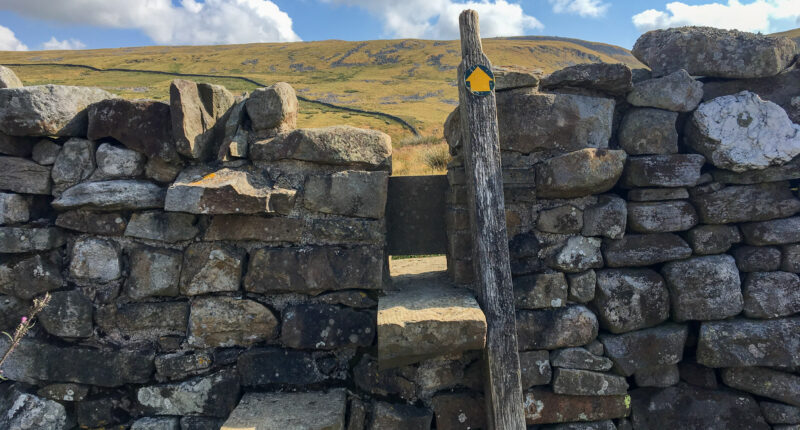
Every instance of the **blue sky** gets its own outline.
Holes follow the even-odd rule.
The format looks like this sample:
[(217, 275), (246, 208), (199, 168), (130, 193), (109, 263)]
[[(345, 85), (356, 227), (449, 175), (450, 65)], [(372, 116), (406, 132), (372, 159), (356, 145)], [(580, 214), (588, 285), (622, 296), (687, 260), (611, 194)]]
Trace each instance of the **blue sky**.
[(609, 43), (631, 48), (639, 34), (650, 29), (684, 25), (706, 25), (750, 31), (774, 32), (800, 27), (800, 0), (405, 0), (0, 0), (0, 50), (81, 49), (152, 45), (210, 44), (338, 39), (357, 40), (411, 37), (441, 39), (457, 39), (456, 16), (465, 7), (477, 8), (481, 15), (483, 36), (530, 35), (554, 35)]

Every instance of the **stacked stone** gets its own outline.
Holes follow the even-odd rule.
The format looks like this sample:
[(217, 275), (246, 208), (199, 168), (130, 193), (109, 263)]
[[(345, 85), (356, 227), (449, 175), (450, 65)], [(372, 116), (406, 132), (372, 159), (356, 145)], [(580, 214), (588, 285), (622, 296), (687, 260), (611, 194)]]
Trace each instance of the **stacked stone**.
[[(9, 69), (1, 69), (0, 102), (0, 330), (12, 331), (35, 299), (48, 292), (53, 296), (37, 324), (1, 369), (8, 381), (0, 384), (0, 410), (0, 428), (95, 428), (122, 425), (145, 429), (218, 429), (247, 391), (313, 390), (319, 392), (339, 429), (343, 427), (346, 413), (364, 402), (335, 388), (349, 386), (353, 358), (374, 345), (376, 300), (384, 281), (385, 205), (391, 162), (391, 139), (383, 133), (349, 127), (295, 129), (298, 104), (293, 88), (284, 82), (237, 97), (221, 86), (176, 80), (170, 88), (170, 103), (125, 100), (99, 89), (48, 85), (26, 87), (10, 84)], [(0, 351), (5, 352), (10, 343), (3, 335)]]
[[(795, 99), (800, 100), (794, 42), (788, 39), (697, 27), (648, 32), (637, 41), (633, 54), (652, 69), (631, 70), (624, 65), (592, 64), (567, 67), (524, 87), (496, 92), (508, 230), (528, 424), (570, 423), (573, 428), (767, 428), (771, 425), (799, 425), (800, 389), (800, 265), (797, 261), (800, 204), (795, 187), (800, 176), (800, 128)], [(455, 157), (449, 168), (450, 190), (448, 229), (450, 272), (455, 282), (471, 282), (471, 251), (466, 214), (460, 118), (456, 109), (445, 124), (446, 136)]]

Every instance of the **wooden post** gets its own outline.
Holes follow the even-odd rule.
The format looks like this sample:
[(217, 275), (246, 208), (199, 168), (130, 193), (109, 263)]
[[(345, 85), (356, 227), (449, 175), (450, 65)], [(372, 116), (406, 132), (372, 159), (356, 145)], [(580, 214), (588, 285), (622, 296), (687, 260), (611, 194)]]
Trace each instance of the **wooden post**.
[[(473, 262), (476, 286), (480, 294), (480, 300), (488, 322), (487, 342), (484, 359), (486, 366), (485, 391), (489, 428), (497, 430), (525, 430), (525, 425), (513, 293), (505, 213), (495, 95), (493, 89), (493, 77), (489, 76), (492, 84), (488, 92), (483, 72), (464, 76), (477, 65), (491, 72), (491, 63), (483, 53), (479, 32), (478, 13), (472, 10), (465, 10), (460, 16), (462, 59), (458, 72), (461, 126), (473, 247)], [(473, 81), (467, 89), (467, 78), (484, 79), (481, 83)]]

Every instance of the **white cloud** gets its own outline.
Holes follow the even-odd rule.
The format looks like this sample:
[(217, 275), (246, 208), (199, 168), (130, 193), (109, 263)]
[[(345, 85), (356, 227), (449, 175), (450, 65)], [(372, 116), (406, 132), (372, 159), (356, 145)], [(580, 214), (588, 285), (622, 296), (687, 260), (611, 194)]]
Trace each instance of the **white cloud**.
[(42, 46), (44, 50), (77, 50), (86, 48), (86, 45), (79, 40), (72, 38), (71, 39), (59, 40), (53, 36), (48, 42), (44, 42)]
[(0, 25), (0, 51), (27, 51), (28, 47), (17, 39), (13, 31), (6, 27)]
[(458, 16), (465, 9), (474, 9), (480, 14), (481, 37), (513, 36), (526, 34), (526, 30), (539, 29), (545, 27), (535, 17), (525, 14), (520, 5), (503, 0), (483, 0), (460, 2), (452, 0), (322, 0), (331, 3), (363, 8), (382, 20), (386, 33), (394, 37), (406, 38), (459, 39)]
[(667, 4), (664, 11), (649, 9), (633, 16), (632, 21), (637, 28), (642, 31), (664, 28), (693, 25), (697, 25), (754, 32), (760, 31), (765, 33), (774, 31), (773, 25), (776, 20), (790, 19), (800, 23), (800, 0), (757, 0), (744, 4), (737, 0), (728, 0), (728, 3), (710, 3), (698, 5), (690, 5), (680, 2), (672, 2)]
[(599, 17), (604, 15), (610, 6), (610, 3), (604, 3), (600, 0), (548, 0), (552, 7), (554, 13), (570, 13), (585, 17)]
[(191, 45), (294, 41), (301, 40), (292, 27), (292, 19), (274, 3), (268, 0), (182, 0), (180, 6), (174, 6), (170, 0), (0, 0), (0, 9), (10, 10), (30, 17), (62, 23), (126, 29), (139, 29), (158, 44), (174, 45), (181, 44)]

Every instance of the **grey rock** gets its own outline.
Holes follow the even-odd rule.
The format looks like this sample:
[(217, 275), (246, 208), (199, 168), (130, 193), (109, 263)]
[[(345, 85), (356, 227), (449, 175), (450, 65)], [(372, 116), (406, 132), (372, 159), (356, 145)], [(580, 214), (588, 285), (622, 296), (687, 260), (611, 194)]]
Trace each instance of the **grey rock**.
[(547, 265), (551, 268), (565, 272), (572, 273), (582, 272), (588, 269), (603, 267), (603, 259), (600, 248), (601, 244), (601, 240), (597, 238), (589, 238), (581, 236), (573, 236), (568, 239), (566, 243), (551, 256), (547, 260)]
[(614, 424), (614, 421), (610, 420), (603, 420), (605, 421), (578, 422), (555, 424), (547, 425), (540, 428), (545, 430), (621, 430), (622, 428)]
[(120, 250), (115, 243), (105, 240), (90, 238), (85, 239), (81, 239), (75, 242), (72, 249), (72, 255), (69, 267), (69, 272), (72, 277), (84, 281), (108, 282), (119, 278), (121, 274)]
[(622, 179), (622, 184), (627, 187), (679, 187), (694, 186), (700, 178), (701, 171), (706, 159), (700, 154), (672, 154), (670, 155), (655, 155), (628, 157)]
[(721, 375), (723, 382), (730, 387), (790, 404), (794, 406), (800, 406), (800, 376), (767, 368), (751, 367), (749, 368), (730, 368), (722, 370)]
[(694, 208), (688, 201), (678, 200), (672, 201), (660, 202), (629, 202), (627, 205), (628, 220), (627, 225), (630, 231), (641, 233), (655, 233), (674, 232), (688, 230), (698, 224), (698, 218), (697, 213)]
[(558, 368), (554, 370), (553, 385), (553, 391), (558, 394), (575, 395), (596, 395), (600, 396), (611, 395), (623, 395), (627, 394), (628, 385), (624, 377), (603, 373), (581, 370)]
[[(759, 95), (762, 99), (771, 101), (779, 105), (788, 113), (793, 123), (800, 123), (800, 106), (797, 102), (796, 98), (798, 94), (797, 88), (800, 87), (800, 69), (796, 65), (774, 76), (760, 78), (729, 80), (707, 80), (704, 84), (704, 101), (727, 95), (737, 94), (743, 91), (750, 91)], [(796, 103), (791, 103), (794, 98)]]
[(143, 174), (146, 157), (138, 152), (128, 149), (115, 147), (107, 143), (102, 143), (97, 149), (96, 153), (97, 171), (95, 176), (105, 179), (115, 178), (134, 177)]
[(622, 174), (624, 164), (627, 156), (624, 151), (588, 148), (552, 158), (536, 166), (536, 186), (537, 196), (544, 198), (571, 198), (603, 193), (609, 190), (615, 185)]
[(92, 303), (81, 291), (73, 290), (71, 291), (60, 291), (51, 293), (51, 300), (38, 317), (42, 325), (47, 332), (55, 336), (69, 338), (85, 338), (91, 336), (93, 332), (93, 308)]
[(87, 107), (92, 104), (115, 96), (99, 88), (52, 85), (44, 85), (0, 90), (0, 131), (9, 135), (26, 136), (59, 136), (82, 137), (87, 135), (88, 120)]
[(55, 162), (61, 150), (61, 146), (48, 139), (41, 139), (33, 146), (31, 158), (40, 165), (53, 165)]
[(608, 358), (596, 355), (584, 348), (576, 347), (554, 350), (550, 354), (550, 362), (553, 367), (571, 369), (578, 369), (602, 372), (610, 370), (613, 366), (613, 362)]
[(615, 64), (603, 63), (586, 63), (569, 66), (544, 77), (541, 81), (540, 86), (545, 89), (551, 89), (564, 87), (583, 88), (600, 91), (613, 95), (625, 95), (632, 87), (632, 71), (627, 65), (620, 63)]
[(142, 239), (146, 239), (172, 243), (189, 240), (193, 239), (198, 233), (199, 229), (196, 225), (197, 217), (191, 214), (162, 212), (158, 211), (150, 211), (146, 212), (139, 212), (132, 214), (130, 221), (124, 231), (125, 236)]
[(584, 306), (580, 305), (544, 310), (517, 311), (517, 329), (518, 341), (520, 350), (547, 350), (584, 345), (588, 343), (598, 335), (598, 324), (596, 316)]
[(16, 297), (4, 295), (0, 295), (0, 330), (7, 332), (13, 332), (20, 323), (21, 319), (26, 316), (29, 309), (29, 303)]
[(182, 170), (182, 165), (178, 163), (169, 163), (157, 158), (150, 158), (145, 165), (145, 176), (148, 178), (161, 183), (170, 183), (175, 180), (175, 179)]
[(619, 146), (631, 155), (666, 154), (678, 153), (678, 135), (676, 124), (678, 113), (659, 109), (641, 108), (628, 111), (623, 118), (619, 131)]
[(34, 147), (36, 142), (40, 140), (40, 138), (20, 136), (13, 136), (0, 132), (0, 154), (4, 154), (10, 156), (26, 158), (31, 156), (33, 147)]
[(124, 233), (128, 222), (126, 217), (121, 213), (101, 213), (89, 211), (75, 210), (77, 211), (70, 211), (59, 214), (55, 222), (57, 226), (62, 228), (91, 234), (104, 235), (113, 235), (118, 236)]
[(680, 380), (680, 374), (678, 366), (674, 364), (670, 365), (666, 365), (637, 370), (634, 375), (634, 379), (638, 387), (666, 387), (676, 385)]
[(82, 183), (68, 189), (52, 202), (52, 206), (58, 210), (66, 210), (83, 208), (102, 211), (151, 209), (164, 207), (165, 190), (157, 185), (147, 181), (133, 180), (114, 180), (100, 182)]
[(638, 188), (628, 191), (628, 200), (638, 202), (677, 200), (688, 199), (690, 195), (686, 188)]
[(219, 430), (226, 420), (223, 418), (203, 417), (197, 416), (185, 416), (180, 418), (181, 430)]
[(61, 274), (62, 262), (62, 255), (60, 251), (54, 251), (44, 254), (38, 254), (20, 259), (11, 260), (0, 264), (0, 293), (12, 295), (24, 299), (29, 300), (42, 293), (58, 289), (63, 286), (63, 279)]
[(238, 102), (232, 107), (225, 125), (223, 141), (217, 156), (219, 160), (226, 161), (239, 158), (247, 158), (249, 150), (250, 131), (245, 128), (245, 123), (247, 116), (247, 112), (245, 107), (246, 99)]
[(189, 329), (190, 333), (189, 344), (196, 347), (216, 347), (247, 346), (274, 338), (277, 333), (278, 320), (268, 308), (252, 300), (238, 299), (227, 297), (204, 297), (193, 300), (191, 305)]
[(773, 424), (800, 424), (800, 407), (793, 406), (780, 403), (765, 401), (761, 401), (759, 404), (763, 415), (768, 423)]
[(61, 402), (83, 401), (88, 396), (90, 387), (83, 385), (71, 383), (54, 383), (41, 388), (36, 392), (38, 396)]
[(514, 285), (515, 307), (518, 309), (535, 309), (556, 307), (560, 307), (566, 304), (568, 292), (568, 286), (564, 274), (560, 272), (545, 274), (536, 274), (514, 278)]
[(571, 234), (576, 234), (580, 233), (583, 227), (583, 212), (572, 205), (565, 205), (551, 209), (540, 211), (536, 226), (537, 230), (550, 233)]
[(0, 417), (0, 427), (7, 429), (32, 429), (67, 430), (73, 427), (75, 423), (73, 418), (69, 416), (66, 408), (58, 402), (41, 398), (35, 395), (15, 390), (13, 386), (0, 400), (0, 406), (3, 406), (4, 412)]
[(345, 291), (338, 291), (321, 294), (315, 298), (321, 303), (335, 305), (342, 305), (354, 308), (375, 308), (378, 302), (369, 296), (366, 291), (354, 290), (349, 290)]
[(246, 255), (245, 251), (229, 245), (212, 243), (196, 243), (191, 245), (185, 250), (184, 255), (180, 283), (181, 294), (189, 296), (199, 295), (217, 292), (231, 292), (238, 291), (240, 287), (244, 260)]
[(288, 307), (283, 311), (281, 342), (288, 347), (302, 349), (316, 349), (327, 350), (345, 347), (355, 347), (371, 345), (376, 333), (376, 323), (374, 314), (330, 305), (315, 305), (307, 304)]
[(172, 132), (176, 147), (178, 153), (192, 159), (204, 160), (216, 154), (216, 150), (221, 142), (221, 127), (216, 127), (217, 122), (224, 113), (235, 101), (233, 95), (220, 86), (208, 84), (198, 84), (185, 80), (177, 79), (172, 81), (170, 88), (170, 112), (172, 124)]
[(392, 369), (380, 369), (377, 360), (372, 357), (368, 354), (364, 354), (353, 369), (353, 377), (356, 387), (365, 392), (380, 396), (396, 395), (403, 399), (412, 400), (417, 398), (416, 393), (417, 387), (414, 381), (415, 377), (413, 368), (407, 367)]
[(201, 415), (219, 417), (226, 417), (234, 408), (239, 392), (239, 385), (237, 375), (229, 370), (223, 370), (212, 375), (195, 378), (184, 382), (151, 386), (145, 386), (138, 389), (136, 396), (138, 401), (148, 412), (160, 415)]
[(710, 173), (715, 181), (725, 184), (752, 184), (790, 180), (800, 177), (800, 157), (797, 157), (784, 164), (766, 167), (758, 170), (751, 170), (740, 172), (735, 172), (723, 169), (713, 169)]
[(695, 254), (700, 255), (718, 254), (726, 252), (734, 244), (742, 242), (742, 236), (737, 227), (729, 225), (701, 225), (692, 229), (685, 234), (686, 239), (692, 248)]
[(773, 318), (792, 315), (800, 312), (800, 277), (794, 273), (782, 272), (756, 272), (747, 274), (743, 283), (744, 313), (748, 318)]
[(54, 228), (36, 228), (14, 227), (0, 227), (0, 253), (26, 253), (40, 251), (45, 251), (60, 247), (65, 243), (66, 240), (60, 229)]
[(332, 165), (339, 165), (389, 170), (392, 151), (390, 137), (382, 132), (357, 128), (348, 126), (335, 126), (312, 129), (299, 129), (294, 131), (281, 133), (273, 139), (251, 142), (250, 149), (250, 159), (260, 161), (275, 161), (289, 159)]
[[(304, 220), (294, 218), (276, 217), (240, 216), (230, 215), (218, 215), (213, 217), (210, 225), (206, 231), (204, 239), (213, 241), (218, 240), (255, 240), (265, 242), (292, 243), (298, 243), (302, 241), (307, 225)], [(313, 231), (312, 237), (317, 238), (332, 233), (324, 227), (325, 223), (321, 223), (322, 227)], [(340, 240), (335, 240), (335, 244), (347, 241), (343, 238), (354, 238), (358, 235), (356, 231), (347, 231)], [(384, 241), (383, 230), (380, 230), (380, 244)], [(369, 233), (361, 232), (362, 236)], [(354, 234), (349, 237), (348, 233)]]
[(391, 430), (396, 429), (419, 430), (426, 430), (430, 428), (432, 420), (432, 413), (430, 410), (409, 405), (401, 404), (392, 404), (384, 402), (375, 402), (373, 409), (373, 417), (368, 430)]
[(800, 212), (800, 201), (791, 192), (787, 182), (775, 182), (764, 184), (729, 186), (713, 192), (697, 195), (692, 198), (692, 202), (695, 206), (700, 217), (701, 222), (709, 224), (721, 224), (754, 221), (765, 221), (778, 218), (785, 218)]
[(690, 75), (728, 78), (749, 78), (776, 75), (790, 65), (794, 58), (796, 51), (795, 43), (791, 39), (743, 32), (734, 30), (725, 30), (707, 27), (682, 27), (663, 30), (648, 31), (638, 39), (632, 51), (637, 58), (651, 68), (655, 76), (661, 76), (684, 68)]
[(532, 69), (516, 66), (495, 66), (491, 67), (495, 77), (495, 91), (502, 91), (520, 88), (538, 88), (540, 80), (544, 73), (541, 69)]
[(762, 321), (754, 320), (735, 319), (726, 321), (706, 322), (701, 325), (697, 351), (697, 362), (709, 367), (774, 366), (800, 366), (800, 318), (790, 317), (788, 318)]
[(688, 361), (683, 361), (677, 366), (679, 367), (680, 379), (691, 385), (712, 389), (717, 389), (719, 384), (718, 383), (715, 369), (711, 368), (695, 363)]
[(51, 189), (50, 174), (51, 169), (28, 160), (21, 158), (0, 156), (0, 190), (5, 190), (18, 193), (33, 194), (50, 194)]
[(146, 417), (137, 419), (131, 426), (131, 430), (181, 430), (179, 417)]
[(668, 261), (688, 258), (693, 252), (686, 242), (677, 235), (669, 233), (659, 233), (657, 234), (628, 235), (618, 240), (604, 239), (602, 247), (603, 256), (608, 267), (647, 266)]
[(30, 199), (18, 194), (8, 193), (0, 193), (0, 225), (5, 225), (9, 224), (22, 223), (26, 222), (30, 217)]
[(149, 297), (174, 297), (179, 295), (179, 278), (181, 271), (181, 265), (182, 255), (179, 251), (161, 248), (155, 248), (140, 246), (130, 251), (130, 274), (125, 283), (124, 291), (127, 296), (134, 300), (139, 300)]
[(383, 218), (385, 209), (388, 189), (388, 173), (384, 172), (343, 171), (326, 176), (310, 176), (305, 183), (304, 205), (306, 209), (317, 212), (356, 217), (372, 218), (376, 219)]
[(143, 340), (153, 342), (164, 336), (185, 336), (187, 330), (189, 306), (188, 302), (150, 302), (146, 303), (132, 303), (123, 305), (119, 307), (112, 305), (100, 308), (96, 313), (96, 318), (97, 325), (113, 338), (124, 339)]
[(582, 234), (585, 236), (603, 236), (612, 239), (621, 239), (624, 235), (627, 223), (627, 207), (624, 200), (614, 195), (603, 195), (598, 197), (598, 203), (585, 209), (584, 216)]
[(669, 293), (662, 277), (655, 271), (648, 269), (609, 269), (597, 271), (597, 291), (592, 305), (597, 312), (601, 327), (615, 333), (622, 333), (654, 326), (664, 322), (669, 316)]
[(552, 376), (552, 370), (548, 351), (523, 351), (519, 353), (522, 384), (523, 390), (533, 386), (550, 384)]
[(669, 288), (672, 307), (672, 316), (675, 321), (698, 320), (708, 321), (727, 318), (736, 315), (743, 310), (743, 300), (741, 292), (741, 282), (734, 258), (725, 254), (719, 255), (694, 257), (686, 260), (667, 263), (661, 270)]
[(72, 138), (64, 144), (52, 168), (51, 176), (54, 184), (52, 189), (56, 195), (73, 186), (89, 178), (94, 172), (96, 167), (95, 160), (95, 143), (85, 139), (77, 138)]
[(213, 357), (211, 352), (205, 351), (199, 351), (187, 354), (180, 352), (157, 356), (154, 363), (156, 370), (158, 376), (171, 380), (180, 380), (192, 376), (204, 373), (210, 370), (213, 362)]
[(435, 396), (431, 401), (436, 423), (437, 430), (455, 430), (465, 428), (486, 428), (486, 420), (485, 401), (482, 396), (474, 393), (442, 393)]
[(627, 101), (635, 106), (652, 107), (677, 112), (690, 112), (697, 108), (703, 96), (703, 83), (695, 80), (684, 70), (680, 69), (671, 72), (665, 76), (635, 83), (633, 90), (627, 95)]
[(691, 148), (707, 157), (710, 163), (719, 168), (739, 172), (762, 169), (770, 166), (781, 165), (791, 160), (800, 153), (800, 125), (793, 124), (784, 110), (776, 104), (762, 99), (756, 94), (746, 91), (735, 95), (720, 97), (701, 104), (687, 124), (686, 141)]
[(4, 66), (0, 66), (0, 88), (19, 88), (23, 87), (23, 84), (13, 71), (13, 70), (9, 68)]
[(290, 85), (284, 82), (279, 82), (269, 87), (256, 89), (250, 95), (245, 104), (247, 113), (252, 122), (254, 132), (261, 132), (272, 130), (279, 132), (289, 131), (295, 128), (298, 114), (298, 102), (295, 91)]
[(118, 393), (114, 393), (103, 397), (85, 400), (75, 404), (75, 413), (79, 427), (88, 428), (95, 428), (103, 426), (111, 426), (129, 421), (130, 417), (129, 407), (125, 404), (130, 401), (127, 397)]
[(659, 366), (676, 364), (682, 359), (684, 347), (688, 334), (687, 325), (665, 324), (657, 327), (640, 330), (618, 335), (600, 334), (600, 340), (606, 349), (606, 354), (614, 363), (614, 370), (623, 376), (630, 376), (639, 370)]
[(108, 137), (113, 138), (132, 150), (163, 162), (170, 161), (178, 161), (178, 156), (172, 134), (172, 121), (169, 104), (150, 100), (109, 99), (91, 105), (88, 110), (88, 139), (97, 140)]
[(291, 393), (247, 393), (236, 408), (222, 426), (220, 430), (231, 430), (248, 428), (259, 429), (287, 429), (300, 426), (305, 429), (314, 430), (344, 430), (347, 401), (346, 391), (342, 389), (337, 389), (325, 392)]
[[(531, 425), (550, 423), (565, 423), (606, 420), (625, 417), (630, 413), (630, 399), (628, 395), (608, 396), (577, 396), (554, 394), (551, 389), (537, 387), (524, 393), (526, 424)], [(607, 427), (599, 427), (604, 430)]]
[(781, 263), (781, 252), (779, 248), (773, 246), (767, 247), (740, 246), (734, 249), (732, 253), (736, 261), (736, 264), (740, 272), (769, 272), (778, 270)]
[(274, 384), (301, 385), (315, 384), (327, 380), (327, 376), (321, 372), (312, 354), (304, 351), (292, 350), (270, 347), (265, 348), (253, 348), (241, 354), (237, 361), (237, 367), (242, 385), (252, 387)]
[(781, 248), (782, 255), (782, 259), (781, 263), (780, 270), (788, 272), (796, 273), (800, 273), (800, 244), (789, 244), (791, 245), (786, 245)]
[(746, 243), (753, 246), (779, 245), (800, 242), (800, 217), (795, 216), (789, 218), (767, 221), (742, 224), (740, 227)]
[(596, 274), (594, 270), (588, 270), (584, 272), (572, 274), (567, 274), (567, 280), (569, 285), (568, 298), (571, 301), (579, 303), (586, 303), (590, 301), (595, 297), (596, 279)]

